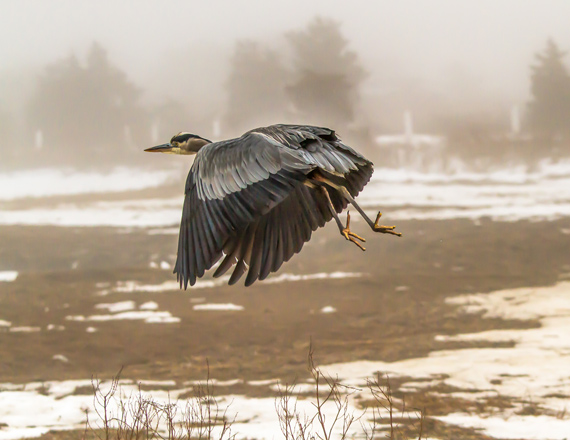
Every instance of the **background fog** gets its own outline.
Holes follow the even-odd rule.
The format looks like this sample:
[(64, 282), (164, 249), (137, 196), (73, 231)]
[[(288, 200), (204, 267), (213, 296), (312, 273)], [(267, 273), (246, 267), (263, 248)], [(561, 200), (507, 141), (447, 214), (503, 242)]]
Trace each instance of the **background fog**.
[[(524, 132), (529, 132), (528, 105), (531, 100), (531, 66), (536, 64), (535, 54), (545, 52), (549, 38), (562, 52), (570, 46), (570, 3), (563, 1), (403, 1), (303, 2), (227, 1), (211, 2), (185, 1), (146, 1), (96, 2), (58, 1), (7, 1), (0, 3), (0, 100), (0, 152), (4, 166), (31, 166), (42, 155), (41, 163), (65, 164), (82, 162), (80, 156), (89, 157), (88, 149), (97, 150), (101, 163), (109, 160), (111, 148), (117, 161), (144, 161), (131, 153), (152, 143), (167, 140), (178, 131), (190, 131), (216, 139), (235, 136), (256, 125), (280, 122), (312, 123), (334, 127), (346, 138), (360, 142), (362, 150), (373, 149), (378, 136), (404, 132), (404, 115), (407, 111), (416, 131), (444, 137), (448, 142), (475, 136), (480, 147), (480, 136), (495, 136), (512, 131), (514, 107)], [(91, 101), (107, 99), (120, 109), (116, 114)], [(87, 72), (94, 80), (72, 84), (73, 73)], [(339, 36), (345, 41), (336, 47), (332, 42)], [(317, 75), (330, 75), (326, 81)], [(524, 151), (538, 148), (523, 146)], [(52, 79), (60, 75), (58, 85)]]

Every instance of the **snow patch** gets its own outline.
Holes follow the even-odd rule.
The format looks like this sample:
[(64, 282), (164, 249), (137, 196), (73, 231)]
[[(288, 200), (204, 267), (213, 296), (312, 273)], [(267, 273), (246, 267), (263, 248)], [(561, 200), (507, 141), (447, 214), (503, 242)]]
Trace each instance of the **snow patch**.
[(105, 309), (112, 313), (122, 312), (131, 310), (135, 309), (136, 306), (134, 301), (121, 301), (123, 302), (109, 303), (104, 303), (96, 305), (95, 308), (100, 309)]
[[(483, 173), (475, 173), (460, 171), (453, 173), (424, 173), (402, 169), (377, 169), (372, 178), (359, 197), (360, 204), (371, 210), (381, 207), (388, 213), (390, 220), (407, 219), (445, 219), (466, 218), (476, 220), (486, 217), (502, 221), (515, 221), (521, 219), (550, 220), (570, 215), (570, 161), (551, 162), (543, 161), (532, 171), (518, 167)], [(0, 211), (0, 224), (56, 225), (61, 226), (112, 226), (125, 228), (148, 227), (148, 234), (177, 234), (183, 197), (173, 197), (162, 199), (139, 199), (78, 204), (62, 204), (44, 208), (7, 210)], [(34, 171), (34, 180), (24, 172), (19, 178), (16, 173), (0, 174), (0, 200), (9, 200), (21, 197), (123, 191), (164, 184), (168, 180), (179, 176), (179, 171), (145, 171), (130, 169), (119, 169), (108, 174), (94, 173), (79, 173), (51, 170), (44, 174)], [(10, 183), (3, 186), (3, 180)]]
[[(504, 396), (519, 402), (530, 400), (553, 413), (563, 413), (567, 408), (570, 391), (570, 374), (567, 369), (570, 364), (570, 282), (561, 282), (554, 286), (503, 290), (485, 294), (463, 295), (448, 299), (447, 303), (459, 305), (459, 313), (482, 313), (483, 318), (517, 319), (521, 320), (538, 319), (542, 327), (537, 328), (513, 330), (495, 330), (471, 334), (437, 336), (438, 341), (464, 341), (515, 342), (513, 347), (459, 349), (434, 351), (426, 357), (392, 362), (361, 361), (330, 365), (322, 367), (323, 372), (340, 378), (344, 384), (358, 386), (376, 372), (385, 373), (392, 377), (410, 377), (412, 381), (404, 382), (402, 386), (426, 387), (446, 385), (460, 389), (449, 395), (475, 401), (482, 398), (481, 392)], [(482, 427), (487, 435), (503, 438), (566, 438), (570, 429), (570, 422), (551, 416), (521, 416), (505, 413), (506, 420), (494, 417), (490, 414), (479, 415), (453, 415), (442, 417), (444, 421), (470, 427)], [(517, 429), (519, 420), (529, 431)]]
[(180, 318), (172, 316), (170, 312), (166, 311), (129, 311), (108, 315), (98, 315), (86, 316), (82, 315), (66, 316), (66, 320), (82, 322), (124, 320), (142, 320), (148, 323), (175, 323), (180, 322)]
[(460, 413), (456, 413), (443, 416), (437, 416), (436, 418), (446, 423), (482, 430), (488, 436), (504, 439), (518, 439), (541, 440), (545, 439), (554, 440), (563, 440), (567, 439), (570, 432), (570, 421), (567, 419), (558, 419), (553, 417), (541, 415), (537, 416), (528, 416), (514, 415), (504, 418), (495, 416), (491, 416), (483, 418), (472, 415)]
[(224, 303), (226, 304), (218, 303), (219, 304), (213, 303), (207, 303), (205, 304), (199, 304), (193, 306), (193, 310), (202, 311), (240, 311), (244, 310), (244, 306), (237, 305), (230, 303)]
[[(301, 275), (288, 273), (284, 273), (259, 282), (261, 284), (272, 284), (286, 282), (293, 282), (315, 280), (353, 278), (360, 277), (364, 275), (363, 273), (346, 272), (337, 272), (327, 273), (326, 272)], [(180, 291), (180, 283), (176, 281), (167, 281), (160, 284), (141, 284), (135, 281), (120, 281), (112, 289), (113, 292), (122, 293)], [(197, 280), (194, 286), (189, 287), (190, 290), (220, 287), (226, 285), (230, 276), (224, 276), (214, 280)]]
[(151, 301), (141, 304), (139, 307), (140, 310), (157, 310), (159, 306), (156, 302), (152, 301)]
[(0, 271), (0, 282), (11, 282), (15, 281), (18, 276), (18, 272), (16, 271)]
[(118, 167), (108, 173), (96, 172), (86, 172), (58, 169), (50, 169), (28, 170), (0, 173), (0, 200), (11, 200), (29, 197), (42, 197), (60, 195), (69, 195), (89, 193), (95, 193), (118, 192), (136, 190), (164, 185), (166, 182), (178, 180), (180, 172), (176, 169), (166, 170), (145, 170), (122, 167)]
[(261, 282), (263, 283), (270, 284), (286, 282), (331, 279), (354, 278), (360, 277), (364, 274), (361, 273), (347, 272), (338, 272), (326, 273), (324, 272), (320, 273), (301, 275), (296, 274), (284, 273), (267, 279)]
[(39, 332), (41, 331), (41, 327), (33, 326), (20, 326), (16, 327), (10, 327), (9, 331), (11, 332), (18, 333), (30, 333)]

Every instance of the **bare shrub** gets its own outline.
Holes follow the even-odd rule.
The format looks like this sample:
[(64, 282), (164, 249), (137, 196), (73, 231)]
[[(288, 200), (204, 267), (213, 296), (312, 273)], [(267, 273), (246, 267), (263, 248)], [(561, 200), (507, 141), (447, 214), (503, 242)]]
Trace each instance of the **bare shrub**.
[(392, 440), (409, 439), (413, 432), (417, 433), (418, 440), (422, 439), (425, 416), (425, 411), (418, 410), (414, 410), (415, 417), (407, 416), (408, 411), (404, 400), (400, 403), (395, 401), (392, 392), (389, 377), (387, 376), (383, 387), (380, 373), (373, 379), (367, 379), (367, 386), (370, 393), (372, 395), (373, 403), (370, 407), (373, 415), (367, 424), (361, 424), (367, 440), (371, 440), (375, 438), (386, 429), (382, 428), (387, 425), (389, 430), (385, 437)]
[[(334, 437), (342, 440), (346, 439), (353, 424), (359, 418), (350, 411), (349, 402), (350, 395), (356, 390), (350, 389), (339, 383), (338, 378), (334, 378), (324, 375), (314, 364), (312, 347), (308, 357), (308, 369), (315, 385), (314, 400), (312, 404), (314, 411), (312, 415), (305, 414), (298, 410), (298, 399), (292, 397), (296, 386), (286, 385), (280, 388), (280, 394), (275, 404), (282, 434), (286, 440), (307, 440), (312, 439), (329, 440), (333, 438), (335, 428), (339, 431)], [(327, 421), (326, 415), (328, 407), (332, 407), (332, 420)]]
[(149, 440), (153, 439), (170, 440), (186, 440), (190, 439), (207, 440), (233, 440), (235, 436), (231, 430), (232, 421), (226, 418), (227, 408), (221, 409), (213, 396), (213, 387), (209, 377), (205, 383), (194, 387), (194, 396), (182, 407), (176, 402), (169, 401), (165, 403), (159, 402), (142, 392), (140, 386), (137, 393), (126, 396), (120, 391), (120, 372), (113, 379), (108, 390), (102, 390), (100, 380), (92, 379), (95, 412), (99, 421), (94, 426), (87, 418), (84, 440), (89, 432), (100, 440)]
[[(308, 368), (313, 388), (308, 399), (301, 399), (296, 393), (296, 386), (286, 384), (279, 387), (279, 394), (275, 401), (275, 408), (279, 422), (279, 426), (285, 440), (344, 440), (357, 434), (352, 427), (359, 421), (366, 440), (381, 438), (400, 440), (416, 437), (421, 440), (423, 435), (424, 415), (422, 411), (415, 411), (415, 417), (410, 417), (404, 403), (394, 400), (388, 377), (383, 385), (379, 374), (375, 379), (367, 381), (367, 390), (347, 386), (340, 383), (338, 377), (334, 378), (323, 373), (315, 366), (311, 347), (308, 357)], [(154, 439), (169, 440), (233, 440), (236, 434), (231, 431), (235, 419), (227, 420), (228, 407), (220, 408), (214, 396), (214, 389), (208, 373), (207, 381), (193, 389), (194, 395), (182, 406), (177, 402), (160, 403), (140, 390), (128, 396), (122, 393), (119, 372), (106, 391), (102, 389), (100, 380), (92, 379), (94, 408), (98, 420), (93, 425), (87, 418), (84, 440), (89, 437), (101, 440), (150, 440)], [(355, 393), (367, 392), (371, 397), (370, 404), (365, 406), (360, 414), (356, 414), (350, 405)], [(305, 407), (306, 411), (301, 410), (301, 406)]]
[[(315, 385), (312, 405), (313, 411), (309, 413), (300, 411), (298, 407), (299, 399), (293, 396), (296, 386), (287, 384), (279, 389), (280, 393), (275, 405), (282, 434), (286, 440), (329, 440), (333, 438), (343, 440), (353, 436), (350, 429), (355, 422), (360, 421), (361, 428), (367, 440), (372, 440), (380, 437), (392, 440), (404, 440), (416, 435), (418, 440), (423, 438), (424, 412), (415, 410), (415, 417), (405, 417), (408, 412), (404, 402), (396, 402), (392, 394), (389, 378), (386, 378), (386, 385), (382, 386), (380, 374), (374, 379), (367, 380), (367, 387), (373, 401), (368, 407), (371, 411), (369, 419), (365, 420), (367, 408), (357, 415), (351, 409), (349, 403), (355, 393), (363, 390), (341, 384), (338, 379), (326, 375), (315, 367), (312, 348), (309, 349), (308, 366), (311, 377)], [(327, 421), (327, 414), (331, 417)]]

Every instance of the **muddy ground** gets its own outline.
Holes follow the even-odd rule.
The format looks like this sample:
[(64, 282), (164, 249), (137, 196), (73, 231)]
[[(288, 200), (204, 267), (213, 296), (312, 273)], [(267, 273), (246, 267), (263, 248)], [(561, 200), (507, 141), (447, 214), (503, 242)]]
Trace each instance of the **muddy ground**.
[[(19, 270), (17, 281), (0, 283), (0, 318), (18, 326), (41, 327), (37, 332), (10, 332), (0, 327), (0, 382), (24, 383), (35, 381), (113, 377), (121, 368), (124, 378), (185, 381), (205, 378), (208, 364), (211, 378), (254, 380), (277, 378), (289, 382), (307, 378), (306, 359), (309, 345), (313, 344), (316, 364), (358, 360), (391, 361), (422, 356), (435, 349), (462, 347), (469, 343), (437, 343), (435, 336), (497, 329), (537, 326), (537, 322), (483, 319), (478, 315), (456, 315), (454, 306), (444, 303), (445, 298), (463, 293), (484, 292), (507, 288), (553, 284), (570, 271), (570, 218), (549, 222), (494, 222), (486, 218), (476, 222), (468, 220), (438, 221), (402, 221), (396, 224), (405, 237), (375, 235), (361, 222), (354, 222), (353, 229), (368, 239), (364, 253), (340, 237), (334, 223), (315, 233), (302, 252), (281, 268), (280, 273), (307, 274), (338, 271), (363, 273), (363, 277), (264, 284), (228, 286), (183, 291), (100, 294), (122, 280), (154, 285), (175, 279), (170, 270), (150, 267), (151, 262), (175, 262), (176, 234), (151, 234), (145, 229), (31, 227), (18, 226), (0, 227), (0, 270)], [(139, 321), (77, 322), (65, 317), (102, 313), (94, 305), (131, 300), (139, 304), (152, 301), (182, 320), (178, 323), (150, 324)], [(446, 413), (462, 404), (431, 401), (425, 396), (410, 396), (418, 406), (426, 407), (431, 414)], [(193, 305), (200, 303), (233, 303), (245, 307), (242, 311), (195, 311)], [(425, 424), (440, 438), (486, 438), (475, 433), (447, 433), (433, 420)], [(231, 389), (231, 393), (260, 393), (245, 386)], [(336, 313), (319, 313), (324, 306), (334, 306)], [(52, 359), (57, 353), (67, 357), (68, 363)], [(97, 332), (87, 333), (87, 327), (97, 327)]]

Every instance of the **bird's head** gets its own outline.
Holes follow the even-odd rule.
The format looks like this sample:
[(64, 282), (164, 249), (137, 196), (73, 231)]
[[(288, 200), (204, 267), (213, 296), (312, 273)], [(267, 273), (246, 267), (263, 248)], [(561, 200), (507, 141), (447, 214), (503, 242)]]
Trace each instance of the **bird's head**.
[(195, 154), (205, 145), (212, 142), (199, 136), (185, 132), (181, 132), (171, 138), (170, 142), (143, 150), (149, 152), (156, 152), (173, 154), (190, 155)]

